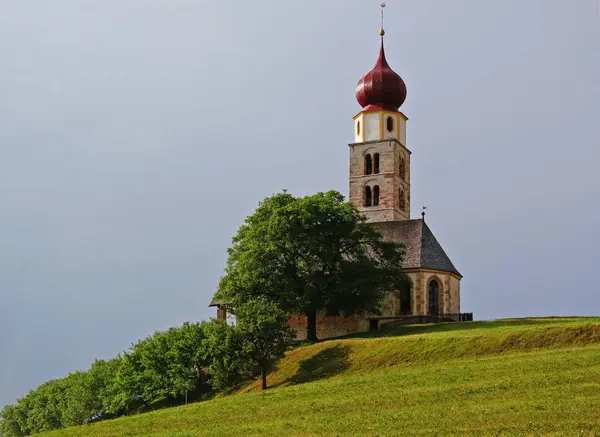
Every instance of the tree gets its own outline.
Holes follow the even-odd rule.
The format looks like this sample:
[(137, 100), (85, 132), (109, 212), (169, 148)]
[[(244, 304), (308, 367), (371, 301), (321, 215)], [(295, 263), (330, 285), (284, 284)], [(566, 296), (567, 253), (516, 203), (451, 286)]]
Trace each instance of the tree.
[(0, 436), (5, 437), (20, 437), (25, 435), (22, 431), (19, 422), (19, 411), (17, 406), (11, 405), (7, 405), (0, 412)]
[(213, 388), (218, 391), (231, 388), (247, 380), (253, 376), (253, 368), (245, 352), (245, 341), (236, 328), (220, 320), (213, 319), (202, 324), (205, 336), (203, 349), (205, 354), (206, 359), (210, 361), (208, 372), (210, 375), (210, 382)]
[(95, 412), (89, 419), (92, 421), (103, 420), (107, 418), (111, 418), (116, 416), (118, 412), (111, 411), (111, 404), (119, 391), (116, 385), (116, 375), (122, 363), (122, 358), (119, 356), (108, 361), (100, 360), (96, 360), (92, 365), (88, 373), (90, 389), (95, 400)]
[[(64, 427), (62, 420), (62, 416), (65, 388), (61, 380), (55, 379), (44, 383), (28, 394), (25, 401), (27, 416), (26, 427), (33, 433), (45, 432)], [(19, 400), (20, 406), (23, 400)]]
[(264, 297), (259, 297), (245, 303), (236, 309), (236, 329), (244, 342), (244, 353), (248, 361), (260, 369), (262, 390), (267, 390), (267, 375), (275, 361), (283, 356), (294, 337), (293, 331), (288, 324), (289, 314), (281, 309), (276, 303)]
[(134, 345), (124, 354), (122, 362), (117, 373), (116, 390), (109, 411), (113, 413), (131, 412), (141, 405), (148, 406), (154, 402), (168, 399), (172, 402), (178, 402), (186, 397), (188, 392), (192, 392), (197, 399), (208, 389), (208, 378), (204, 371), (208, 364), (205, 360), (205, 355), (202, 349), (203, 345), (204, 332), (199, 324), (185, 323), (182, 327), (170, 329), (166, 331), (157, 333), (140, 341)]
[(340, 193), (333, 191), (297, 198), (284, 191), (262, 201), (255, 213), (247, 218), (234, 238), (229, 253), (225, 275), (221, 279), (215, 298), (228, 303), (233, 308), (258, 296), (266, 296), (277, 303), (286, 311), (305, 314), (307, 318), (307, 340), (317, 341), (316, 328), (318, 310), (327, 309), (354, 315), (360, 311), (377, 312), (386, 293), (397, 289), (406, 280), (401, 270), (404, 254), (404, 245), (384, 241), (381, 235), (350, 202), (346, 202)]
[(98, 402), (91, 388), (91, 379), (88, 372), (75, 372), (70, 374), (65, 378), (60, 380), (60, 384), (63, 392), (63, 398), (60, 404), (60, 410), (61, 426), (66, 427), (81, 425), (86, 423), (98, 412)]
[(182, 327), (177, 329), (173, 328), (167, 331), (169, 347), (165, 357), (167, 361), (167, 372), (170, 382), (170, 387), (167, 393), (171, 396), (187, 397), (189, 392), (194, 393), (196, 396), (201, 395), (208, 390), (208, 376), (204, 369), (210, 365), (203, 348), (204, 342), (204, 330), (200, 324), (195, 324), (185, 323)]

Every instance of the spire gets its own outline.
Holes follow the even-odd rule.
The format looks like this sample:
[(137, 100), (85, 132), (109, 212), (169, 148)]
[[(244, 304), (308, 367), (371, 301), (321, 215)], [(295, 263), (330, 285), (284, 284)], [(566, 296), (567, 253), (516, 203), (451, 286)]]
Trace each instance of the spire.
[(356, 95), (359, 104), (363, 107), (363, 111), (386, 110), (397, 111), (404, 102), (407, 94), (406, 85), (400, 76), (391, 69), (386, 60), (384, 45), (384, 37), (385, 33), (384, 24), (384, 13), (386, 4), (384, 1), (381, 5), (381, 14), (382, 16), (380, 34), (381, 38), (381, 46), (379, 56), (373, 69), (368, 72), (357, 84)]
[(382, 46), (383, 44), (383, 38), (385, 34), (384, 25), (384, 13), (386, 5), (385, 1), (384, 3), (383, 1), (381, 4), (381, 25), (380, 34), (382, 41)]

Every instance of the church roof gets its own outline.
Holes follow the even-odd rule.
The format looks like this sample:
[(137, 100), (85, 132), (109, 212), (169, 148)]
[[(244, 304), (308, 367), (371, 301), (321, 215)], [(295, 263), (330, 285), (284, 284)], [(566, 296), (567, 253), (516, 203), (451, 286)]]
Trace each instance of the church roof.
[(378, 227), (386, 241), (402, 242), (406, 247), (406, 256), (404, 266), (405, 269), (420, 268), (450, 272), (462, 277), (449, 258), (426, 223), (422, 219), (413, 220), (382, 222), (372, 223)]

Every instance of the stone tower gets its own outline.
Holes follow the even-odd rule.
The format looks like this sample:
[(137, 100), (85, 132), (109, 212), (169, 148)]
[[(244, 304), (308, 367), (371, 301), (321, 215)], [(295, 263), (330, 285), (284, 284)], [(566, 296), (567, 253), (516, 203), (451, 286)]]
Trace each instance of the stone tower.
[(363, 109), (354, 118), (354, 141), (350, 146), (350, 198), (371, 222), (380, 222), (406, 220), (410, 220), (410, 157), (411, 153), (406, 144), (406, 131), (408, 119), (399, 109), (406, 99), (407, 91), (405, 83), (400, 76), (391, 69), (387, 62), (384, 47), (384, 31), (381, 30), (381, 47), (378, 59), (373, 69), (360, 79), (356, 91), (356, 97)]

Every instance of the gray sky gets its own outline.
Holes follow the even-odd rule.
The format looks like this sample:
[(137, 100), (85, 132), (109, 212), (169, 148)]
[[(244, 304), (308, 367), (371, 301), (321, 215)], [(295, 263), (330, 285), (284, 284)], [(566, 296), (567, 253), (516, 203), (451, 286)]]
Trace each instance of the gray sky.
[[(347, 193), (348, 143), (352, 141), (352, 118), (360, 109), (353, 94), (357, 80), (374, 65), (378, 50), (379, 0), (278, 1), (124, 0), (2, 0), (0, 12), (0, 407), (43, 382), (86, 367), (96, 358), (110, 358), (141, 337), (188, 320), (201, 320), (214, 314), (207, 306), (222, 271), (231, 237), (259, 200), (284, 188), (299, 196), (333, 188)], [(595, 274), (599, 265), (600, 177), (598, 173), (600, 109), (600, 14), (597, 0), (389, 0), (386, 45), (389, 63), (407, 81), (409, 96), (403, 110), (410, 117), (408, 139), (412, 155), (412, 209), (417, 216), (422, 204), (429, 205), (427, 221), (463, 276), (461, 310), (474, 312), (477, 318), (600, 314), (600, 288)]]

